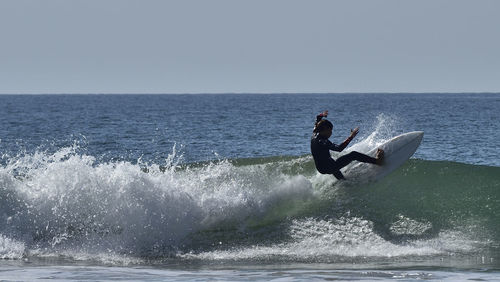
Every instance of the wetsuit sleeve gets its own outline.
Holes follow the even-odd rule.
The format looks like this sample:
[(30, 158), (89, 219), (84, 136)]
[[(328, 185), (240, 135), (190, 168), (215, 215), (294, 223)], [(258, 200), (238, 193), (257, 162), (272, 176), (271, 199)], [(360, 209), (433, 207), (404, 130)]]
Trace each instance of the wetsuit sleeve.
[(322, 114), (318, 114), (316, 117), (316, 119), (315, 124), (316, 124), (320, 121), (321, 121), (324, 116)]
[(347, 140), (345, 141), (341, 144), (339, 145), (334, 145), (337, 147), (338, 151), (339, 152), (343, 151), (346, 148), (350, 141)]
[(346, 147), (344, 146), (339, 146), (326, 139), (322, 139), (318, 141), (318, 144), (323, 148), (329, 149), (330, 150), (339, 152), (343, 150)]

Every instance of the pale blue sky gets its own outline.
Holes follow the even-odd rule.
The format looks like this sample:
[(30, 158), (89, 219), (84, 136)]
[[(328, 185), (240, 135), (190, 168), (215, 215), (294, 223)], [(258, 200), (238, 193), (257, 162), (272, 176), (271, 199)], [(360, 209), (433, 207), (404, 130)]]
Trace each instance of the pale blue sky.
[(331, 92), (500, 92), (500, 1), (426, 0), (411, 1), (399, 0), (384, 1), (368, 0), (324, 1), (264, 0), (199, 0), (160, 1), (142, 0), (0, 0), (0, 93), (220, 93)]

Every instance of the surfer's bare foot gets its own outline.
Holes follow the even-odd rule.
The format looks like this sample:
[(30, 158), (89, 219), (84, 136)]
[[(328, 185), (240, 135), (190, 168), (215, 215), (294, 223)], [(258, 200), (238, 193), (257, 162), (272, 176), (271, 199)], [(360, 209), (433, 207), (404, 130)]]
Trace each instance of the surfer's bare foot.
[(384, 160), (384, 150), (383, 150), (379, 148), (376, 153), (377, 165), (382, 165)]

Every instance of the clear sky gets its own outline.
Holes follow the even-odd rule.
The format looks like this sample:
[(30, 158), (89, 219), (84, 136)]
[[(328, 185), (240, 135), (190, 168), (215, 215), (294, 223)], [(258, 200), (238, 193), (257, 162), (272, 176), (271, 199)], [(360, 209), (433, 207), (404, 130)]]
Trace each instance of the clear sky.
[(0, 93), (232, 93), (319, 92), (500, 92), (500, 1), (490, 0), (385, 0), (298, 1), (292, 0), (164, 0), (0, 0)]

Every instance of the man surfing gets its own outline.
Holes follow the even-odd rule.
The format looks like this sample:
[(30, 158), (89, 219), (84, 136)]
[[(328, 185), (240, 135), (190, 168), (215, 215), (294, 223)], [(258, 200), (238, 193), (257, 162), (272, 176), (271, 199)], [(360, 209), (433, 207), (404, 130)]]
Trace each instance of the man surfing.
[(382, 165), (384, 155), (384, 151), (379, 148), (376, 153), (376, 158), (354, 151), (340, 157), (335, 160), (330, 155), (330, 150), (339, 152), (343, 151), (357, 134), (360, 128), (358, 127), (352, 130), (350, 135), (342, 144), (336, 145), (327, 139), (332, 135), (333, 124), (329, 121), (325, 119), (328, 115), (328, 111), (325, 111), (317, 115), (316, 121), (311, 140), (311, 150), (317, 170), (322, 174), (333, 174), (338, 180), (344, 180), (345, 178), (340, 171), (340, 169), (346, 166), (354, 160), (367, 163)]

